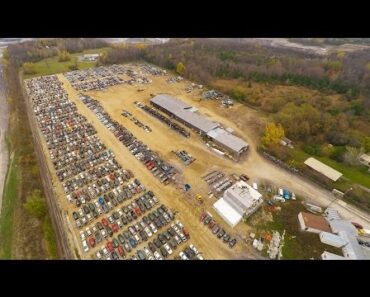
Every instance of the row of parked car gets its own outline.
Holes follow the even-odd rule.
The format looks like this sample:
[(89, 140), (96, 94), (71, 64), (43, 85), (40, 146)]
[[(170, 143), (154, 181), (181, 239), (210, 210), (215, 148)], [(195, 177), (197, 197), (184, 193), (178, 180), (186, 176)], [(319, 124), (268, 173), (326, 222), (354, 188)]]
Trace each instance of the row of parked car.
[(124, 144), (135, 157), (139, 160), (165, 185), (170, 183), (176, 172), (175, 168), (163, 160), (151, 150), (144, 143), (140, 141), (128, 130), (116, 121), (112, 120), (111, 118), (98, 101), (86, 95), (81, 95), (80, 98), (85, 105), (96, 114), (100, 121), (112, 132), (113, 132), (117, 139)]
[(173, 121), (172, 120), (155, 109), (151, 107), (139, 102), (135, 102), (136, 105), (143, 110), (152, 116), (156, 118), (168, 126), (173, 130), (185, 137), (190, 137), (190, 132), (186, 129), (177, 123)]
[[(130, 188), (126, 185), (122, 187), (122, 189), (119, 188), (115, 189), (107, 195), (105, 195), (93, 200), (82, 207), (79, 212), (83, 211), (81, 215), (77, 216), (76, 210), (72, 215), (76, 223), (76, 226), (79, 228), (86, 225), (103, 214), (107, 214), (113, 210), (119, 205), (123, 203), (126, 200), (133, 198), (135, 194), (138, 194), (139, 192), (134, 193), (130, 191), (137, 191), (135, 190), (142, 187), (145, 189), (144, 185), (139, 185), (135, 184), (138, 188), (132, 187)], [(158, 199), (154, 195), (152, 191), (148, 191), (148, 192), (135, 199), (132, 203), (132, 209), (135, 209), (135, 212), (139, 215), (139, 213), (152, 208), (154, 204), (158, 203)], [(123, 220), (124, 225), (133, 220), (128, 216), (126, 222)], [(129, 209), (131, 206), (128, 205)], [(123, 206), (122, 210), (125, 208)]]
[[(110, 86), (113, 86), (119, 84), (126, 83), (131, 85), (136, 84), (148, 84), (152, 81), (146, 77), (143, 73), (138, 73), (137, 71), (133, 70), (131, 66), (115, 65), (110, 66), (103, 66), (81, 70), (72, 71), (65, 73), (65, 76), (69, 81), (74, 89), (81, 92), (92, 90), (103, 90)], [(127, 75), (130, 79), (125, 80), (119, 76), (122, 75)]]
[(148, 133), (152, 132), (152, 128), (151, 130), (150, 126), (146, 125), (134, 117), (133, 117), (131, 113), (125, 110), (123, 110), (121, 114), (123, 116), (130, 119), (136, 125), (141, 128), (146, 132)]
[[(147, 215), (145, 215), (139, 220), (120, 233), (110, 241), (107, 242), (106, 246), (99, 250), (96, 254), (96, 259), (107, 258), (116, 259), (118, 255), (122, 258), (126, 258), (130, 252), (135, 250), (140, 244), (147, 241), (161, 229), (168, 224), (174, 219), (174, 214), (164, 205), (161, 206), (152, 211)], [(120, 245), (122, 245), (124, 252), (118, 250)], [(159, 233), (159, 237), (163, 240), (162, 235)], [(149, 244), (149, 245), (152, 250), (151, 244)]]
[(175, 258), (175, 260), (204, 260), (204, 258), (200, 252), (198, 250), (193, 244), (190, 244), (190, 245), (184, 248)]
[(231, 248), (232, 248), (236, 245), (237, 241), (236, 239), (231, 237), (213, 218), (209, 213), (202, 213), (200, 219), (201, 222), (210, 229), (212, 233), (220, 239)]
[(179, 220), (177, 220), (176, 223), (172, 223), (170, 227), (165, 231), (159, 234), (154, 240), (149, 242), (147, 246), (142, 249), (144, 250), (139, 249), (131, 258), (133, 260), (162, 260), (167, 258), (174, 253), (175, 250), (183, 243), (187, 241), (190, 237), (190, 235)]

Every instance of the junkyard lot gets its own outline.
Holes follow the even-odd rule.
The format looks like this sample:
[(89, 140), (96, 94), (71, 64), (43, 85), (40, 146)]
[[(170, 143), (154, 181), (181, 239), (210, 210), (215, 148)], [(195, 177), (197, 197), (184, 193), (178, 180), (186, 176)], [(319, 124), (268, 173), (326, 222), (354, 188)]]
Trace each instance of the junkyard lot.
[[(98, 131), (98, 135), (108, 147), (112, 149), (116, 155), (119, 162), (126, 168), (133, 169), (136, 177), (155, 192), (159, 200), (171, 208), (179, 211), (178, 217), (190, 231), (191, 240), (203, 253), (207, 259), (252, 257), (252, 255), (239, 239), (239, 243), (232, 251), (212, 234), (209, 229), (200, 224), (199, 215), (203, 209), (213, 212), (210, 207), (216, 200), (206, 198), (207, 188), (205, 182), (201, 181), (201, 177), (207, 172), (218, 169), (226, 173), (246, 173), (256, 180), (262, 175), (270, 174), (269, 178), (277, 180), (277, 176), (283, 177), (281, 181), (286, 181), (286, 174), (280, 170), (266, 171), (270, 166), (264, 166), (268, 162), (262, 162), (253, 148), (248, 154), (247, 160), (239, 164), (216, 155), (208, 150), (197, 135), (193, 133), (190, 139), (184, 138), (133, 104), (134, 101), (139, 101), (149, 105), (150, 94), (167, 93), (175, 96), (199, 108), (202, 113), (217, 121), (235, 129), (239, 135), (251, 143), (249, 136), (253, 135), (251, 128), (241, 131), (235, 123), (239, 124), (241, 118), (234, 117), (230, 122), (228, 118), (228, 110), (220, 109), (215, 102), (199, 102), (200, 95), (187, 94), (184, 90), (188, 83), (182, 83), (168, 84), (165, 77), (151, 77), (153, 83), (143, 87), (144, 91), (138, 92), (139, 86), (130, 86), (126, 84), (112, 87), (102, 92), (88, 92), (92, 97), (99, 100), (107, 112), (116, 120), (133, 132), (137, 138), (143, 141), (182, 171), (184, 175), (184, 181), (191, 184), (195, 193), (199, 193), (203, 195), (205, 201), (204, 205), (198, 205), (195, 200), (189, 201), (184, 196), (181, 190), (177, 190), (171, 185), (165, 187), (145, 169), (143, 165), (131, 155), (127, 148), (120, 144), (111, 132), (99, 122), (97, 118), (78, 98), (77, 94), (63, 76), (59, 74), (59, 79), (65, 83), (65, 87), (70, 95), (70, 100), (76, 103), (80, 113), (86, 116)], [(197, 159), (195, 163), (186, 167), (171, 151), (185, 149)], [(138, 119), (151, 127), (153, 132), (147, 133), (132, 122), (121, 115), (122, 109), (128, 110)], [(70, 210), (68, 216), (70, 221), (72, 209), (65, 199), (65, 195), (59, 183), (55, 178), (54, 184), (56, 187), (62, 208)], [(232, 232), (219, 217), (215, 216), (216, 220), (234, 237), (236, 232), (246, 234), (248, 227), (244, 224), (239, 224)], [(74, 235), (72, 239), (80, 246), (77, 230), (72, 222)], [(240, 107), (236, 107), (230, 114), (238, 113)], [(294, 187), (300, 187), (299, 183)], [(245, 128), (245, 124), (240, 127)]]
[[(190, 241), (194, 243), (202, 252), (206, 259), (218, 259), (241, 258), (251, 257), (251, 255), (243, 244), (237, 244), (232, 250), (225, 244), (214, 236), (208, 228), (202, 226), (199, 220), (202, 208), (196, 205), (194, 201), (189, 201), (183, 196), (182, 191), (177, 189), (172, 185), (164, 186), (124, 147), (106, 127), (101, 124), (95, 115), (82, 103), (78, 97), (78, 93), (73, 89), (63, 75), (59, 75), (59, 79), (62, 81), (71, 101), (75, 102), (79, 111), (88, 118), (97, 130), (97, 134), (102, 140), (115, 154), (118, 162), (126, 168), (130, 168), (138, 178), (154, 192), (160, 201), (169, 207), (179, 212), (178, 217), (188, 229), (190, 233)], [(172, 136), (177, 137), (171, 140), (179, 140), (185, 143), (179, 144), (173, 149), (181, 149), (182, 145), (186, 146), (186, 139), (172, 131), (167, 127), (155, 119), (151, 119), (149, 115), (145, 115), (144, 111), (139, 110), (133, 103), (136, 100), (132, 100), (129, 104), (121, 103), (120, 106), (112, 106), (113, 110), (106, 109), (113, 119), (119, 121), (131, 131), (140, 139), (144, 141), (155, 150), (163, 151), (165, 159), (171, 159), (171, 162), (180, 168), (180, 161), (173, 162), (176, 158), (174, 154), (170, 152), (172, 148), (166, 147)], [(137, 118), (147, 124), (153, 129), (153, 133), (147, 133), (132, 122), (121, 115), (122, 109), (126, 109), (133, 112), (137, 113)], [(160, 135), (164, 135), (168, 134), (168, 138), (158, 141), (155, 136), (151, 138), (146, 138), (150, 135)], [(124, 85), (127, 88), (133, 88), (133, 94), (137, 94), (136, 87)], [(196, 157), (198, 152), (188, 151)], [(103, 92), (97, 92), (107, 94), (110, 90)], [(208, 152), (205, 151), (202, 153), (208, 156)], [(202, 150), (200, 142), (198, 150)], [(195, 161), (189, 168), (196, 165)], [(96, 92), (89, 92), (86, 94), (91, 94)], [(154, 144), (162, 144), (159, 147)], [(103, 104), (104, 109), (108, 107)], [(217, 219), (220, 223), (222, 219)], [(118, 94), (114, 96), (117, 98)]]

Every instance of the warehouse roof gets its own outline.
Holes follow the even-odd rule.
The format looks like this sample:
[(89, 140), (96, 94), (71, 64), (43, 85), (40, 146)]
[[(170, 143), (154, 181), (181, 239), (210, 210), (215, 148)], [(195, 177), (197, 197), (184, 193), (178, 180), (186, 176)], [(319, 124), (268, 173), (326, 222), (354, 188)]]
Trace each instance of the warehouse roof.
[(205, 117), (194, 112), (194, 109), (189, 105), (180, 100), (168, 95), (161, 94), (156, 96), (151, 99), (151, 102), (161, 107), (170, 112), (179, 118), (200, 130), (205, 133), (206, 133), (213, 129), (218, 127), (219, 124), (211, 121), (205, 118)]
[(248, 145), (245, 141), (240, 138), (233, 135), (225, 130), (221, 128), (217, 128), (208, 132), (207, 135), (218, 142), (232, 150), (232, 151), (237, 152), (241, 151), (243, 149), (248, 147)]
[(243, 216), (239, 213), (222, 198), (220, 198), (213, 206), (219, 215), (232, 227), (233, 227), (239, 223)]
[(312, 157), (309, 157), (304, 163), (311, 168), (325, 176), (330, 179), (334, 181), (337, 181), (342, 175), (343, 174), (339, 172), (323, 163), (319, 161)]
[(322, 216), (312, 214), (305, 212), (301, 212), (303, 220), (305, 224), (305, 226), (310, 228), (320, 230), (326, 232), (331, 232), (331, 229), (329, 224), (326, 219)]

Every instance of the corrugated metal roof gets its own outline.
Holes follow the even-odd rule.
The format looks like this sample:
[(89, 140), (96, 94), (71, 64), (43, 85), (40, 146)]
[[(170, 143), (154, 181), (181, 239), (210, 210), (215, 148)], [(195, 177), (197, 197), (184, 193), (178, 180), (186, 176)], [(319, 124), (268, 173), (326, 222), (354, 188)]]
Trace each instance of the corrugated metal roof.
[(343, 174), (334, 169), (319, 161), (312, 157), (309, 157), (304, 163), (308, 166), (327, 177), (332, 180), (335, 181), (337, 181), (342, 175)]
[(219, 199), (219, 200), (215, 202), (213, 206), (214, 208), (221, 217), (232, 227), (239, 223), (242, 218), (242, 216), (222, 198)]
[(342, 256), (335, 254), (325, 251), (324, 251), (321, 256), (322, 259), (325, 260), (347, 260), (349, 259)]
[(344, 245), (348, 243), (346, 240), (339, 236), (331, 233), (325, 232), (321, 232), (319, 235), (321, 242), (335, 247), (340, 248), (344, 246)]
[(207, 135), (218, 142), (227, 147), (235, 152), (239, 152), (243, 149), (248, 147), (248, 145), (245, 141), (238, 137), (234, 136), (234, 135), (229, 133), (225, 130), (221, 128), (217, 128), (208, 132)]
[(196, 113), (194, 113), (192, 107), (184, 102), (173, 97), (165, 94), (161, 94), (156, 96), (151, 99), (151, 103), (152, 102), (160, 106), (175, 115), (179, 118), (197, 128), (203, 132), (206, 133), (211, 130), (217, 128), (219, 124), (211, 121), (200, 115)]

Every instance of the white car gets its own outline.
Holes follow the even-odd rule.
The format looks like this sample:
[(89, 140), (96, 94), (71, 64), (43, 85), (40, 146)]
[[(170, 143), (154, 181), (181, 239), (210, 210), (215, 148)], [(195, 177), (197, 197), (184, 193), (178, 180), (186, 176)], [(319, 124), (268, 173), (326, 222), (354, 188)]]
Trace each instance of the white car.
[(81, 197), (80, 200), (82, 204), (85, 204), (86, 202), (85, 198), (83, 197)]
[(145, 227), (144, 231), (145, 231), (149, 238), (150, 237), (153, 235), (153, 234), (148, 227)]
[(182, 241), (178, 235), (175, 235), (174, 238), (176, 241), (179, 246), (182, 242)]
[(152, 231), (154, 234), (157, 233), (157, 230), (154, 224), (151, 222), (150, 225), (150, 227)]
[(182, 260), (189, 260), (189, 259), (185, 254), (184, 252), (180, 252), (179, 255), (180, 256)]
[(199, 252), (196, 247), (192, 244), (191, 243), (190, 247), (194, 252), (197, 256), (199, 253)]
[(117, 220), (116, 222), (119, 228), (122, 228), (123, 226), (123, 224), (121, 220)]
[(163, 260), (162, 256), (160, 255), (158, 251), (155, 251), (154, 254), (155, 259), (158, 260)]
[(124, 216), (124, 214), (121, 208), (118, 212), (119, 216), (122, 217)]
[(135, 234), (134, 237), (137, 242), (141, 242), (141, 240), (139, 236), (137, 235), (139, 234)]
[(103, 255), (107, 255), (108, 253), (108, 251), (106, 247), (105, 246), (102, 250)]
[(199, 255), (196, 255), (196, 258), (200, 260), (204, 260), (203, 256), (201, 254), (197, 254)]
[(173, 251), (172, 250), (168, 244), (167, 242), (166, 244), (165, 242), (164, 247), (168, 253), (170, 255), (171, 255)]
[(101, 253), (99, 250), (96, 254), (96, 258), (99, 259), (103, 258), (102, 257)]
[(80, 217), (84, 217), (84, 213), (82, 209), (81, 208), (78, 212)]
[(149, 255), (148, 258), (148, 260), (154, 260), (156, 259), (152, 256), (154, 255)]
[(178, 220), (176, 222), (177, 226), (181, 229), (184, 227), (182, 223)]
[(84, 241), (86, 238), (85, 232), (84, 231), (80, 231), (80, 236), (82, 241)]
[(70, 194), (66, 196), (68, 201), (71, 202), (73, 202), (73, 199), (72, 199)]
[(92, 213), (90, 213), (86, 215), (88, 221), (91, 221), (93, 218), (91, 214)]
[(105, 229), (103, 229), (102, 228), (101, 233), (104, 238), (107, 238), (108, 235)]
[(151, 254), (150, 250), (146, 247), (144, 247), (144, 251), (147, 257), (149, 257)]
[(89, 250), (89, 248), (86, 240), (85, 239), (82, 243), (82, 244), (84, 251), (84, 252), (88, 252)]
[(86, 232), (87, 236), (88, 237), (92, 235), (90, 228), (86, 228)]
[(145, 223), (142, 221), (140, 221), (140, 225), (145, 231), (145, 228), (147, 228)]

